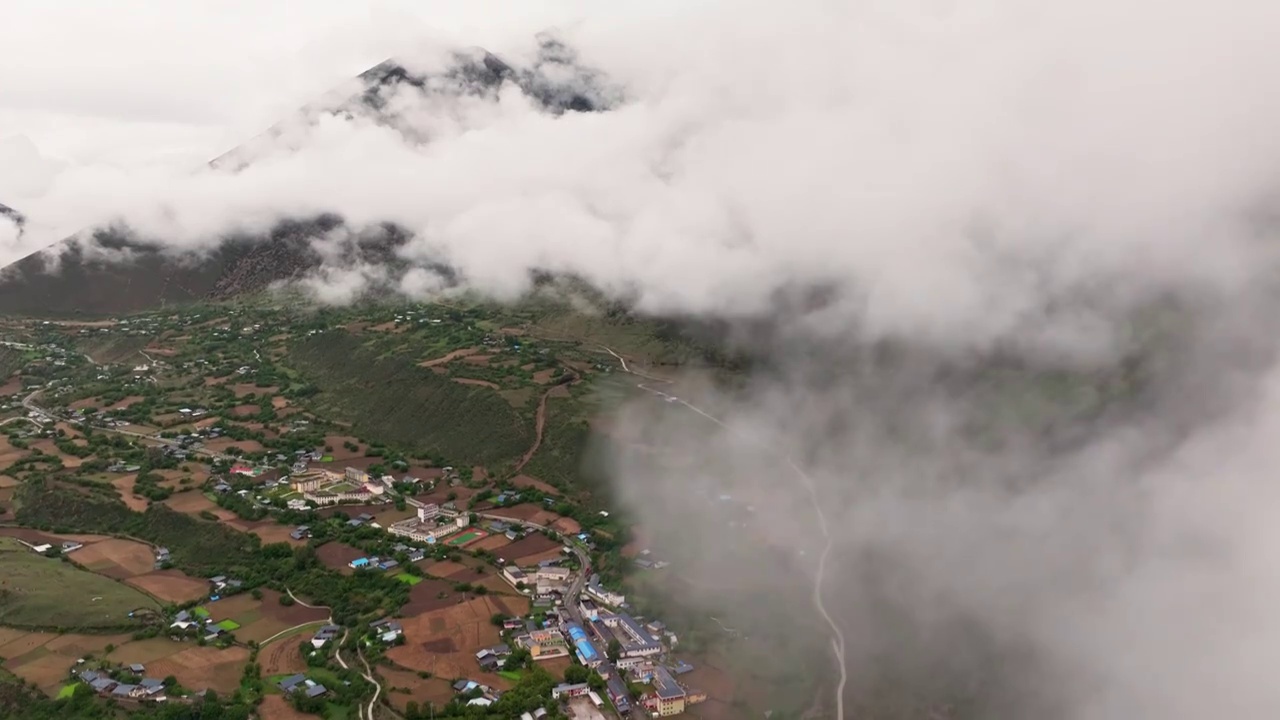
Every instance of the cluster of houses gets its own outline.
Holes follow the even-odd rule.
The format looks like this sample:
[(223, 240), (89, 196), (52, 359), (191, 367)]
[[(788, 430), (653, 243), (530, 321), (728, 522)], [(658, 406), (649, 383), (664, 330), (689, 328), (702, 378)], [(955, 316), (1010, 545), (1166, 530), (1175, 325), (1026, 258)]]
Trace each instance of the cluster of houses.
[(375, 570), (386, 571), (394, 569), (399, 566), (399, 562), (392, 558), (383, 559), (377, 556), (370, 557), (362, 557), (354, 559), (347, 564), (350, 568), (360, 570)]
[[(161, 700), (165, 699), (165, 686), (162, 680), (147, 677), (143, 677), (135, 683), (118, 681), (105, 671), (87, 669), (78, 673), (78, 678), (99, 694), (120, 699), (146, 699)], [(125, 669), (134, 676), (142, 676), (146, 667), (140, 664), (134, 664)]]
[[(627, 679), (650, 684), (653, 690), (640, 698), (640, 706), (655, 716), (677, 715), (688, 706), (706, 700), (705, 693), (687, 688), (675, 678), (692, 670), (693, 666), (683, 661), (661, 662), (665, 648), (677, 646), (679, 639), (658, 620), (643, 622), (624, 611), (624, 595), (601, 587), (599, 577), (593, 575), (586, 586), (590, 597), (580, 597), (575, 608), (561, 608), (540, 625), (532, 620), (508, 619), (503, 624), (504, 631), (516, 632), (513, 642), (530, 653), (535, 662), (573, 654), (581, 664), (597, 671), (606, 681), (606, 691), (614, 706), (624, 713), (629, 711), (631, 703)], [(541, 567), (536, 570), (503, 569), (508, 582), (539, 583), (550, 568)], [(585, 683), (559, 685), (553, 693), (557, 698), (595, 695)], [(481, 669), (494, 670), (500, 658), (496, 652), (482, 651), (476, 655)], [(605, 651), (615, 642), (619, 650), (616, 660), (609, 660)], [(557, 567), (546, 580), (554, 582), (562, 575)], [(597, 695), (591, 699), (598, 704), (601, 698)]]
[(277, 684), (282, 691), (287, 694), (292, 694), (297, 692), (301, 692), (307, 697), (321, 697), (329, 692), (325, 686), (307, 678), (302, 674), (296, 674), (280, 680)]
[[(65, 541), (57, 548), (61, 554), (67, 554), (83, 547), (83, 544), (75, 541)], [(44, 555), (55, 549), (53, 545), (48, 543), (40, 543), (42, 544), (29, 545), (32, 551), (38, 554)]]
[(391, 534), (430, 544), (434, 544), (444, 538), (457, 533), (470, 525), (469, 515), (460, 513), (448, 502), (444, 507), (431, 503), (418, 505), (416, 516), (393, 524), (387, 529)]

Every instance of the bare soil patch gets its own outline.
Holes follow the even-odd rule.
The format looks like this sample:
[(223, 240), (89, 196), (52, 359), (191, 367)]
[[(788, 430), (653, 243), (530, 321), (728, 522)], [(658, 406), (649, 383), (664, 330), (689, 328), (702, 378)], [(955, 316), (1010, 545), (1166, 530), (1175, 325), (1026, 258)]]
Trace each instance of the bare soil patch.
[(443, 678), (463, 677), (476, 674), (475, 651), (500, 642), (499, 630), (490, 623), (489, 618), (499, 610), (488, 597), (479, 597), (464, 602), (401, 620), (406, 640), (404, 645), (391, 648), (386, 657), (409, 669), (426, 671)]
[(262, 720), (313, 720), (316, 716), (300, 712), (292, 707), (282, 695), (269, 695), (265, 696), (262, 703), (258, 709)]
[(244, 397), (252, 394), (257, 397), (265, 395), (272, 395), (278, 393), (279, 388), (275, 386), (260, 387), (251, 383), (240, 383), (229, 386), (236, 398)]
[(468, 567), (460, 563), (447, 560), (443, 560), (431, 564), (423, 568), (425, 572), (432, 576), (440, 578), (449, 578), (456, 574), (469, 571)]
[(260, 651), (259, 660), (263, 667), (263, 674), (267, 676), (303, 672), (307, 667), (305, 660), (299, 649), (299, 644), (305, 635), (281, 639), (275, 642)]
[(23, 633), (11, 639), (3, 645), (0, 645), (0, 658), (10, 658), (15, 659), (45, 645), (57, 637), (57, 634), (40, 632)]
[(86, 545), (69, 556), (76, 563), (91, 571), (117, 579), (126, 579), (152, 572), (155, 566), (154, 553), (148, 545), (130, 540), (113, 538)]
[(121, 499), (129, 509), (139, 512), (145, 511), (149, 504), (148, 500), (133, 493), (133, 488), (136, 481), (137, 474), (133, 473), (112, 479), (111, 484), (117, 491)]
[(142, 396), (128, 396), (102, 409), (108, 411), (124, 409), (144, 400)]
[(264, 448), (261, 443), (255, 440), (236, 440), (229, 438), (219, 438), (205, 443), (205, 449), (210, 452), (225, 453), (230, 447), (236, 447), (247, 453), (263, 452)]
[(485, 510), (486, 513), (508, 518), (518, 519), (539, 525), (548, 526), (562, 517), (538, 504), (526, 503), (509, 507), (498, 506)]
[(129, 579), (125, 582), (146, 592), (165, 602), (179, 604), (204, 597), (211, 588), (206, 580), (190, 577), (178, 570), (168, 569), (146, 573)]
[(571, 535), (579, 534), (582, 530), (579, 522), (569, 517), (561, 517), (551, 523), (551, 527), (562, 534)]
[(493, 355), (468, 355), (462, 359), (464, 363), (477, 366), (488, 366), (493, 358)]
[(495, 554), (508, 563), (525, 557), (551, 550), (559, 552), (561, 547), (559, 543), (548, 538), (540, 533), (533, 533), (500, 549)]
[(418, 366), (430, 368), (446, 364), (457, 358), (466, 357), (480, 351), (479, 346), (470, 348), (455, 350), (443, 356), (433, 359), (421, 362)]
[(198, 515), (204, 511), (210, 512), (223, 521), (234, 520), (237, 516), (233, 513), (220, 507), (196, 490), (174, 494), (162, 502), (175, 511)]
[(183, 650), (157, 661), (153, 661), (147, 668), (148, 675), (162, 677), (173, 674), (183, 686), (198, 690), (207, 688), (222, 692), (232, 692), (238, 687), (244, 666), (249, 656), (249, 649), (234, 646), (225, 649), (187, 644)]
[(228, 410), (228, 414), (234, 417), (241, 418), (252, 417), (256, 415), (261, 411), (257, 404), (242, 404), (233, 407)]
[(402, 609), (401, 613), (407, 617), (454, 605), (464, 599), (465, 595), (453, 590), (453, 582), (446, 580), (427, 578), (412, 587), (409, 601)]
[[(324, 444), (326, 448), (333, 448), (330, 450), (324, 450), (326, 455), (331, 455), (335, 462), (339, 462), (350, 459), (363, 457), (365, 446), (352, 436), (344, 436), (334, 435), (324, 437)], [(350, 443), (356, 445), (357, 449), (353, 451), (346, 447), (344, 447), (344, 443)]]
[(472, 549), (476, 549), (492, 551), (509, 544), (512, 542), (503, 534), (495, 534), (482, 539), (469, 547)]
[(460, 384), (474, 386), (484, 387), (495, 390), (499, 390), (502, 388), (495, 383), (488, 381), (478, 379), (466, 378), (452, 378), (453, 382)]
[(415, 672), (379, 667), (378, 672), (382, 677), (384, 689), (384, 696), (399, 712), (404, 712), (409, 701), (415, 701), (421, 708), (433, 703), (438, 708), (448, 704), (455, 694), (448, 680), (435, 677), (424, 679), (419, 677)]
[(7, 396), (17, 394), (23, 390), (23, 385), (20, 376), (16, 374), (11, 377), (2, 385), (0, 385), (0, 396)]
[(557, 368), (549, 368), (535, 372), (532, 376), (532, 378), (537, 384), (544, 385), (550, 383), (550, 382), (557, 372)]
[(565, 554), (561, 551), (555, 549), (526, 555), (515, 558), (513, 562), (522, 567), (536, 565), (547, 560), (553, 560), (563, 558)]
[(356, 548), (337, 542), (329, 542), (318, 548), (317, 554), (322, 563), (327, 567), (348, 574), (353, 571), (348, 564), (353, 560), (365, 556), (364, 552)]
[(528, 475), (521, 474), (514, 477), (511, 481), (516, 487), (527, 488), (534, 488), (549, 494), (556, 495), (561, 494), (558, 489), (546, 482)]
[(268, 520), (255, 523), (245, 523), (246, 528), (236, 527), (244, 531), (251, 532), (259, 537), (264, 544), (270, 544), (283, 542), (295, 546), (303, 545), (306, 541), (293, 539), (290, 535), (294, 527), (279, 524)]

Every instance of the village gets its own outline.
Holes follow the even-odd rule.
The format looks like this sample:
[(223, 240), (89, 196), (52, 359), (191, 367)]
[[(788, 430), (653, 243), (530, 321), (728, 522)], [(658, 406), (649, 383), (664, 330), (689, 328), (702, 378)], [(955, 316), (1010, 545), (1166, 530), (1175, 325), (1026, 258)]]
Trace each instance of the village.
[[(295, 710), (326, 716), (374, 696), (406, 718), (453, 712), (459, 707), (507, 707), (542, 670), (556, 681), (544, 688), (545, 702), (514, 715), (589, 718), (671, 716), (710, 704), (716, 712), (697, 717), (724, 717), (725, 701), (714, 702), (699, 677), (724, 692), (721, 671), (681, 653), (680, 638), (656, 615), (629, 603), (619, 581), (631, 573), (659, 572), (668, 564), (642, 545), (621, 555), (613, 508), (582, 508), (558, 487), (516, 470), (499, 477), (473, 462), (452, 467), (443, 455), (413, 457), (341, 429), (277, 389), (284, 385), (256, 339), (274, 332), (265, 321), (239, 329), (248, 356), (231, 361), (173, 351), (149, 339), (141, 361), (106, 364), (53, 341), (16, 348), (50, 371), (37, 386), (27, 379), (10, 395), (9, 408), (25, 421), (7, 429), (15, 457), (30, 443), (62, 458), (62, 478), (113, 489), (133, 513), (166, 509), (261, 539), (263, 549), (286, 543), (294, 553), (310, 550), (324, 572), (356, 580), (366, 576), (387, 610), (375, 617), (317, 605), (317, 590), (281, 585), (243, 564), (193, 556), (184, 539), (164, 534), (146, 538), (148, 558), (114, 574), (165, 601), (163, 624), (125, 647), (170, 642), (164, 649), (65, 656), (68, 684), (48, 690), (60, 695), (79, 685), (118, 702), (192, 702), (206, 689), (220, 693), (251, 687), (270, 704), (282, 699)], [(37, 535), (21, 531), (32, 549), (97, 573), (107, 560), (78, 561), (77, 540), (58, 533), (56, 520)], [(131, 676), (126, 667), (168, 657), (218, 665), (217, 680), (203, 685), (193, 671), (164, 659), (165, 674)], [(532, 342), (510, 345), (488, 332), (476, 345), (492, 355), (517, 349), (536, 358), (549, 357)], [(232, 677), (231, 671), (241, 651), (260, 658), (260, 679)], [(451, 352), (422, 364), (436, 374), (439, 360), (480, 370), (472, 354)], [(164, 323), (136, 321), (110, 333), (151, 338)], [(12, 468), (20, 481), (42, 467), (21, 460)], [(34, 656), (27, 653), (10, 664), (35, 668)], [(89, 549), (136, 540), (90, 541)], [(236, 336), (231, 332), (213, 326), (214, 339)], [(299, 335), (319, 340), (325, 333), (300, 329)], [(537, 439), (520, 464), (536, 457)], [(190, 335), (195, 317), (180, 320)], [(101, 327), (81, 335), (107, 335)]]

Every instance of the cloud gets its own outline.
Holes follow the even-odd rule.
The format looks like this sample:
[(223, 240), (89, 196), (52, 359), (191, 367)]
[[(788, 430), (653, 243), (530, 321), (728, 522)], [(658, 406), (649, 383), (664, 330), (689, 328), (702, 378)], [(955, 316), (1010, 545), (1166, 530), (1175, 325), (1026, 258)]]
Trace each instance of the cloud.
[[(1273, 325), (1280, 65), (1272, 59), (1280, 5), (1251, 0), (1223, 9), (1199, 0), (1058, 3), (1029, 9), (1009, 0), (833, 3), (702, 2), (592, 6), (565, 2), (494, 13), (495, 5), (454, 3), (437, 19), (404, 4), (380, 4), (376, 13), (323, 2), (299, 17), (271, 5), (169, 8), (154, 17), (169, 33), (144, 25), (108, 41), (92, 38), (137, 13), (89, 14), (64, 29), (87, 42), (73, 59), (19, 37), (0, 54), (0, 121), (17, 119), (41, 154), (65, 160), (23, 207), (40, 242), (115, 218), (175, 248), (205, 248), (230, 233), (261, 231), (280, 219), (336, 212), (347, 224), (313, 245), (326, 263), (303, 284), (325, 302), (344, 302), (372, 288), (425, 296), (442, 287), (427, 265), (448, 264), (473, 288), (507, 300), (529, 289), (533, 269), (576, 275), (647, 312), (771, 323), (735, 328), (767, 362), (738, 393), (681, 379), (679, 393), (731, 420), (727, 431), (673, 403), (629, 405), (618, 424), (648, 450), (616, 458), (624, 493), (643, 521), (703, 552), (705, 579), (730, 583), (739, 613), (777, 616), (769, 577), (754, 573), (688, 493), (726, 488), (774, 511), (761, 542), (779, 551), (778, 571), (805, 583), (812, 573), (814, 514), (769, 446), (782, 446), (810, 469), (838, 532), (829, 595), (850, 638), (851, 700), (862, 700), (882, 675), (924, 698), (978, 695), (991, 714), (1081, 720), (1218, 715), (1273, 717), (1280, 702), (1258, 669), (1272, 665), (1275, 536), (1267, 522), (1275, 382)], [(390, 55), (438, 79), (426, 94), (401, 86), (378, 112), (286, 119), (266, 143), (249, 143), (230, 172), (198, 167), (353, 74)], [(481, 44), (522, 72), (538, 66), (538, 32), (553, 26), (577, 61), (545, 70), (543, 88), (571, 88), (612, 104), (608, 112), (556, 112), (512, 81), (477, 93), (444, 78), (453, 51)], [(349, 254), (351, 237), (387, 221), (411, 232), (392, 266)], [(36, 5), (19, 6), (25, 19), (56, 22)], [(0, 166), (0, 187), (25, 179)], [(98, 138), (127, 138), (120, 153)]]

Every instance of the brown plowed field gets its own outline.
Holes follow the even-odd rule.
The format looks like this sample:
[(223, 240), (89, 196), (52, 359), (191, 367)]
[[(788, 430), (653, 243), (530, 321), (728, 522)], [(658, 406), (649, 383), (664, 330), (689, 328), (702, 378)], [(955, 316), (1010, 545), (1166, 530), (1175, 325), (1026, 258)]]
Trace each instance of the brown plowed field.
[(464, 598), (464, 594), (454, 591), (452, 581), (427, 578), (412, 587), (409, 601), (401, 610), (402, 614), (407, 617), (454, 605)]
[(222, 650), (211, 646), (196, 646), (188, 643), (184, 650), (146, 665), (148, 675), (161, 678), (171, 674), (185, 687), (197, 690), (209, 688), (221, 692), (232, 692), (239, 687), (244, 666), (249, 656), (249, 650), (241, 647), (230, 647)]
[(495, 555), (508, 563), (518, 559), (551, 550), (559, 551), (562, 546), (558, 543), (539, 533), (533, 533), (496, 551)]
[(208, 511), (222, 520), (232, 520), (237, 517), (234, 513), (219, 507), (200, 492), (192, 490), (187, 492), (177, 493), (164, 500), (163, 503), (176, 511), (196, 515), (203, 511)]
[(190, 577), (178, 570), (168, 569), (140, 575), (127, 580), (126, 583), (142, 590), (166, 602), (179, 604), (204, 597), (212, 588), (206, 580)]
[(317, 549), (317, 556), (325, 566), (343, 573), (350, 574), (354, 570), (347, 565), (353, 560), (367, 556), (364, 552), (353, 547), (337, 542), (329, 542)]
[(469, 571), (469, 569), (466, 565), (448, 560), (440, 561), (424, 566), (424, 571), (433, 577), (444, 578), (449, 578), (456, 574)]
[(470, 549), (474, 550), (479, 549), (492, 551), (505, 546), (512, 542), (503, 534), (495, 534), (487, 537), (471, 545)]
[(129, 509), (138, 512), (145, 511), (148, 505), (148, 500), (134, 494), (133, 489), (137, 476), (136, 472), (128, 475), (115, 478), (111, 480), (111, 484), (117, 491), (121, 499)]
[(263, 720), (314, 720), (316, 716), (299, 712), (292, 707), (282, 695), (266, 695), (259, 707), (259, 714)]
[(153, 551), (148, 545), (135, 541), (112, 538), (84, 546), (70, 555), (74, 562), (94, 572), (116, 579), (126, 579), (152, 572), (156, 566)]
[(306, 670), (307, 666), (304, 658), (299, 649), (299, 645), (311, 636), (306, 633), (288, 637), (275, 641), (259, 652), (259, 661), (262, 665), (263, 675), (268, 676), (301, 672)]
[(401, 620), (406, 639), (406, 644), (387, 650), (387, 657), (398, 664), (416, 671), (427, 671), (441, 678), (454, 678), (477, 674), (474, 653), (480, 649), (500, 642), (499, 630), (490, 623), (490, 617), (500, 611), (488, 597), (482, 597)]
[(552, 495), (559, 495), (560, 491), (553, 486), (539, 479), (526, 475), (521, 474), (514, 477), (510, 482), (517, 487), (532, 487)]
[[(419, 677), (416, 672), (378, 667), (378, 673), (383, 678), (384, 695), (394, 708), (403, 712), (409, 701), (416, 701), (420, 707), (427, 707), (429, 703), (433, 703), (438, 707), (443, 707), (453, 698), (454, 692), (448, 680), (435, 677), (424, 679)], [(397, 689), (409, 689), (408, 694)]]

